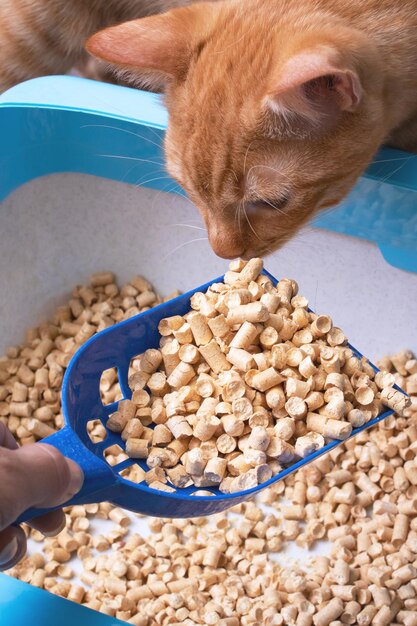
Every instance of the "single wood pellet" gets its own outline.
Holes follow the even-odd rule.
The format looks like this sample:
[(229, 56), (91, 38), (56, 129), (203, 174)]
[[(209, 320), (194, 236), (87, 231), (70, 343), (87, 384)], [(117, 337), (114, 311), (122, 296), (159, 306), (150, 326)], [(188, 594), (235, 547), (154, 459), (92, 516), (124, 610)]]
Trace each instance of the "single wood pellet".
[[(402, 416), (395, 415), (260, 494), (257, 501), (234, 506), (232, 514), (222, 513), (208, 519), (176, 520), (149, 518), (150, 536), (145, 538), (129, 531), (130, 515), (107, 503), (67, 508), (67, 526), (60, 536), (44, 538), (36, 531), (28, 529), (38, 548), (7, 573), (24, 581), (136, 626), (215, 624), (222, 626), (256, 625), (307, 626), (314, 624), (373, 626), (417, 626), (417, 501), (413, 470), (416, 458), (417, 418), (416, 358), (405, 350), (380, 362), (384, 372), (374, 380), (380, 390), (397, 383), (411, 395), (411, 403)], [(153, 291), (147, 281), (140, 276), (119, 290), (111, 273), (105, 272), (92, 279), (91, 286), (74, 289), (70, 305), (59, 308), (51, 322), (29, 330), (27, 344), (9, 350), (0, 360), (0, 417), (22, 444), (29, 438), (24, 435), (28, 417), (10, 413), (10, 402), (32, 402), (32, 416), (55, 430), (62, 427), (59, 396), (46, 376), (55, 362), (64, 373), (69, 360), (56, 345), (61, 343), (58, 332), (64, 323), (82, 326), (85, 316), (98, 315), (90, 324), (99, 329), (120, 318), (121, 299)], [(232, 439), (222, 439), (226, 455), (238, 449), (238, 440), (253, 414), (251, 427), (271, 428), (263, 419), (269, 405), (256, 405), (256, 410), (246, 419), (244, 405), (236, 407), (238, 419), (232, 414), (232, 402), (244, 396), (238, 395), (216, 405), (216, 416), (234, 432), (223, 433)], [(304, 563), (279, 565), (269, 554), (282, 551), (289, 540), (309, 549), (320, 538), (331, 542), (329, 557), (315, 556), (308, 572), (303, 569)], [(174, 486), (186, 486), (190, 478), (181, 464), (166, 469), (156, 466), (147, 480), (160, 483), (164, 473)], [(54, 344), (41, 366), (42, 376), (37, 376), (32, 354), (42, 338), (49, 337)], [(324, 392), (312, 391), (304, 398), (311, 413), (320, 413)], [(287, 282), (280, 288), (281, 302), (303, 308), (306, 303), (291, 296), (292, 283)], [(280, 433), (291, 440), (297, 420), (279, 415)], [(114, 526), (104, 536), (94, 533), (94, 517), (108, 519)], [(118, 399), (117, 377), (110, 378), (105, 394), (106, 405)], [(79, 582), (61, 576), (73, 577), (71, 560), (81, 559), (84, 570)], [(219, 439), (225, 435), (216, 432), (215, 437), (192, 450), (218, 450)], [(330, 331), (325, 319), (310, 325), (319, 338)], [(183, 439), (169, 443), (179, 458), (189, 451)], [(236, 280), (245, 263), (233, 262), (227, 280)], [(138, 371), (135, 381), (142, 390), (152, 374), (144, 376)], [(220, 459), (221, 455), (199, 457), (202, 474), (210, 459)], [(346, 361), (345, 371), (355, 373), (357, 364)], [(287, 350), (273, 352), (275, 364)], [(394, 481), (388, 492), (384, 490), (385, 478)], [(274, 309), (272, 299), (264, 298), (261, 303)], [(258, 506), (258, 501), (269, 505), (268, 513)], [(45, 421), (35, 411), (45, 408)], [(97, 313), (101, 304), (106, 304), (105, 314)], [(215, 325), (208, 323), (214, 336), (218, 336)], [(41, 355), (49, 343), (37, 351)], [(153, 293), (153, 305), (159, 300)], [(293, 318), (303, 320), (299, 312)], [(201, 495), (211, 494), (201, 489)]]

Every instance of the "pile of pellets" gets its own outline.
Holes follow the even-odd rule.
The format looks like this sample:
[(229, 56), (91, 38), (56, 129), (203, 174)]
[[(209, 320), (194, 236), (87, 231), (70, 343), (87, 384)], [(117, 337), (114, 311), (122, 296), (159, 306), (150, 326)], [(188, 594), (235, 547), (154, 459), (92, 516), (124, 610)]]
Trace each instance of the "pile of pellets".
[[(361, 626), (417, 626), (417, 359), (407, 350), (378, 363), (412, 398), (402, 417), (394, 415), (262, 493), (257, 500), (235, 507), (232, 512), (189, 520), (149, 519), (150, 536), (145, 538), (129, 531), (132, 516), (107, 504), (67, 507), (67, 527), (56, 537), (45, 538), (37, 531), (25, 529), (40, 547), (8, 572), (11, 576), (137, 626), (177, 625), (262, 626), (342, 626), (349, 623)], [(9, 349), (0, 362), (0, 417), (23, 446), (63, 426), (59, 395), (63, 374), (74, 351), (94, 333), (161, 301), (141, 276), (119, 289), (110, 273), (93, 276), (90, 286), (76, 287), (67, 306), (58, 308), (52, 320), (28, 331), (25, 345)], [(290, 541), (307, 550), (323, 539), (330, 541), (330, 555), (316, 557), (308, 564), (281, 565), (275, 560)], [(102, 400), (108, 403), (121, 397), (115, 374), (106, 377)], [(94, 532), (94, 519), (109, 519), (113, 527), (103, 536)], [(83, 572), (76, 583), (73, 561), (82, 562)], [(99, 424), (91, 428), (94, 437), (103, 436)]]
[[(308, 309), (308, 300), (299, 293), (295, 280), (283, 278), (276, 286), (263, 272), (263, 259), (254, 258), (247, 262), (240, 260), (232, 261), (223, 282), (213, 283), (205, 293), (197, 292), (191, 298), (191, 311), (163, 319), (159, 323), (160, 349), (148, 349), (137, 360), (137, 370), (128, 378), (133, 398), (119, 401), (118, 410), (109, 416), (106, 427), (122, 435), (128, 457), (145, 460), (150, 470), (145, 477), (150, 487), (170, 492), (193, 485), (202, 488), (217, 486), (224, 493), (233, 493), (258, 486), (286, 467), (324, 447), (328, 441), (348, 439), (354, 427), (360, 427), (383, 412), (385, 404), (401, 414), (408, 403), (407, 397), (393, 387), (395, 381), (392, 373), (376, 372), (365, 358), (358, 358), (350, 348), (342, 330), (334, 325), (329, 315), (316, 315)], [(196, 494), (212, 495), (210, 491), (200, 491)]]

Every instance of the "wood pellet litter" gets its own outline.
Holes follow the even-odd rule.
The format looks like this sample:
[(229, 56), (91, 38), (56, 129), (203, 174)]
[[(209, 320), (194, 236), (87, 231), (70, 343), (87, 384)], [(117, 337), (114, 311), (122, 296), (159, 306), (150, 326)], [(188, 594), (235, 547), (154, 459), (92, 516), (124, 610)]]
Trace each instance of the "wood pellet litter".
[[(39, 544), (39, 550), (24, 559), (8, 574), (54, 593), (137, 626), (212, 624), (222, 626), (256, 625), (311, 626), (341, 626), (348, 624), (363, 626), (417, 626), (417, 359), (407, 350), (379, 362), (389, 380), (398, 383), (411, 397), (411, 406), (404, 410), (404, 416), (392, 416), (265, 491), (255, 500), (208, 519), (177, 520), (149, 519), (151, 534), (147, 539), (129, 531), (131, 515), (108, 504), (67, 507), (67, 527), (55, 538), (43, 538), (39, 532), (26, 528), (26, 532)], [(94, 333), (160, 301), (145, 278), (137, 277), (119, 290), (111, 272), (95, 275), (88, 286), (76, 287), (67, 306), (58, 308), (52, 320), (28, 331), (25, 345), (8, 349), (6, 356), (0, 359), (0, 417), (23, 446), (63, 426), (59, 394), (63, 374), (74, 351)], [(329, 557), (317, 556), (306, 570), (305, 564), (281, 566), (273, 558), (291, 541), (307, 549), (323, 538), (332, 544)], [(102, 392), (105, 403), (121, 398), (115, 373), (103, 378)], [(114, 526), (105, 536), (92, 533), (94, 518), (109, 519)], [(75, 583), (72, 560), (82, 560), (83, 570), (80, 582)], [(148, 480), (164, 485), (165, 473), (157, 466)], [(90, 435), (100, 440), (103, 428), (92, 424)], [(197, 353), (189, 348), (182, 352), (191, 364)], [(230, 443), (225, 437), (221, 444), (226, 454)], [(168, 434), (160, 428), (160, 443)]]
[[(255, 258), (248, 261), (232, 261), (223, 282), (213, 283), (205, 293), (197, 292), (191, 298), (191, 310), (186, 314), (162, 319), (159, 325), (160, 349), (148, 349), (134, 361), (135, 372), (128, 378), (133, 398), (122, 400), (106, 422), (110, 430), (122, 434), (129, 458), (146, 460), (153, 478), (156, 467), (160, 470), (159, 479), (146, 480), (151, 487), (166, 490), (194, 485), (200, 488), (219, 486), (221, 492), (232, 493), (255, 487), (295, 462), (321, 449), (331, 440), (344, 440), (350, 436), (354, 427), (360, 427), (383, 412), (385, 404), (401, 414), (409, 403), (408, 398), (394, 387), (394, 378), (391, 374), (376, 372), (365, 358), (358, 358), (348, 345), (342, 330), (334, 325), (329, 316), (314, 314), (308, 310), (308, 300), (299, 293), (295, 280), (283, 278), (276, 286), (263, 273), (263, 259)], [(155, 430), (148, 429), (150, 423), (156, 424)]]

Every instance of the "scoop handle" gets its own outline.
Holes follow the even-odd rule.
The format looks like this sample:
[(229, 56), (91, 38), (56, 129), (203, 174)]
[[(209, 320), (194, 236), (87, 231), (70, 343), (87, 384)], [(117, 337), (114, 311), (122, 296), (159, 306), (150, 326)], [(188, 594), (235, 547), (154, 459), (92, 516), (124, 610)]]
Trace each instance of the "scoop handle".
[(110, 466), (85, 447), (84, 445), (72, 430), (68, 426), (42, 440), (38, 443), (45, 443), (53, 446), (57, 449), (65, 456), (76, 462), (82, 469), (84, 476), (84, 481), (81, 489), (74, 497), (58, 506), (47, 508), (31, 508), (22, 513), (16, 521), (16, 525), (29, 520), (51, 511), (75, 504), (86, 504), (99, 502), (110, 499), (113, 493), (112, 489), (116, 485), (117, 479)]

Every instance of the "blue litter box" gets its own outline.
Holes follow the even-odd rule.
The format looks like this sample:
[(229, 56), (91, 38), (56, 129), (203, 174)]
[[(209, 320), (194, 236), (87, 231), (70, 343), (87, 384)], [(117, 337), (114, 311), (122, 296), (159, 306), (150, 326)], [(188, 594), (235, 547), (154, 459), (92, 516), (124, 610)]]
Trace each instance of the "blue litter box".
[[(168, 117), (159, 97), (152, 94), (72, 77), (48, 77), (30, 81), (17, 86), (0, 96), (0, 201), (24, 183), (47, 174), (64, 172), (83, 173), (164, 191), (167, 187), (167, 179), (159, 180), (163, 160), (162, 142)], [(319, 215), (312, 225), (375, 242), (388, 263), (404, 270), (417, 273), (417, 173), (416, 156), (384, 147), (350, 195), (338, 208)], [(86, 625), (109, 626), (121, 624), (118, 620), (102, 615), (0, 574), (0, 626), (26, 626), (36, 615), (36, 622), (44, 626), (56, 626), (58, 616), (61, 626)], [(169, 191), (183, 192), (172, 180)], [(112, 158), (108, 155), (123, 155), (123, 158)]]
[[(163, 158), (162, 142), (167, 122), (167, 115), (159, 97), (153, 94), (79, 78), (66, 76), (39, 78), (20, 84), (0, 96), (0, 125), (2, 140), (0, 147), (0, 201), (20, 185), (42, 175), (61, 172), (85, 173), (134, 184), (138, 184), (138, 170), (141, 185), (162, 190), (166, 189), (167, 181), (159, 180)], [(417, 273), (417, 155), (383, 147), (349, 196), (339, 207), (320, 214), (313, 222), (314, 226), (376, 242), (387, 262), (393, 266)], [(169, 190), (182, 193), (181, 189), (174, 184)], [(119, 159), (105, 157), (112, 154), (124, 155)], [(130, 160), (132, 167), (127, 170), (126, 165)]]

